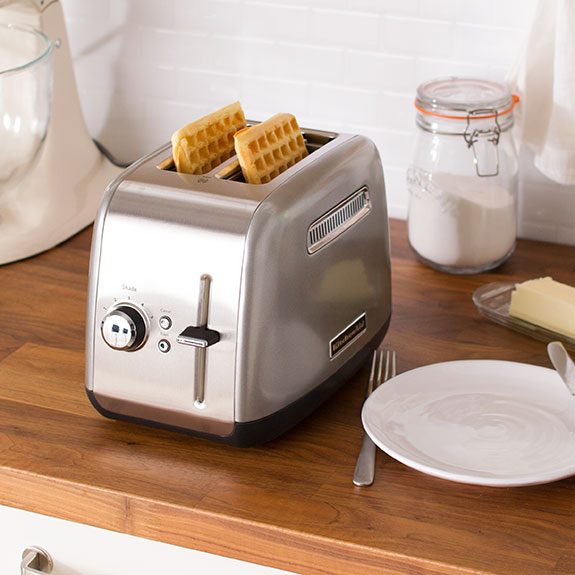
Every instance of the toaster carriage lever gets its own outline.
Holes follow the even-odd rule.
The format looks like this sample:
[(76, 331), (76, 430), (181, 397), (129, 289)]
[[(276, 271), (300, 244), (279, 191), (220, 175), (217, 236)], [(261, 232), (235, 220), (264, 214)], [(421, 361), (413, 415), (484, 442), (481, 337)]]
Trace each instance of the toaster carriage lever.
[(203, 406), (205, 398), (206, 348), (220, 341), (220, 333), (207, 327), (208, 318), (211, 278), (208, 274), (203, 274), (200, 280), (200, 290), (197, 314), (197, 326), (187, 326), (177, 337), (176, 341), (181, 344), (195, 347), (196, 358), (195, 359), (195, 404), (199, 407)]
[(177, 342), (185, 345), (189, 345), (200, 348), (205, 348), (216, 343), (220, 340), (220, 335), (217, 331), (209, 329), (206, 325), (202, 326), (189, 326), (181, 333), (177, 336)]
[(207, 274), (203, 274), (200, 279), (200, 289), (197, 313), (197, 321), (195, 326), (189, 326), (181, 333), (177, 336), (177, 342), (186, 345), (190, 345), (199, 348), (205, 348), (216, 343), (220, 340), (220, 333), (207, 327), (209, 307), (211, 281), (211, 277)]

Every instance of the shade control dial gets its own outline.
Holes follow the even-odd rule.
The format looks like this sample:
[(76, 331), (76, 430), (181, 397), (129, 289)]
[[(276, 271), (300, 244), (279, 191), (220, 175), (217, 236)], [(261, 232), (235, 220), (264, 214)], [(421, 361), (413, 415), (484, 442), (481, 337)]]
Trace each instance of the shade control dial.
[(106, 314), (101, 324), (101, 330), (104, 341), (113, 349), (125, 351), (134, 351), (138, 349), (145, 343), (148, 333), (148, 327), (149, 323), (143, 311), (131, 305), (123, 304), (115, 307)]

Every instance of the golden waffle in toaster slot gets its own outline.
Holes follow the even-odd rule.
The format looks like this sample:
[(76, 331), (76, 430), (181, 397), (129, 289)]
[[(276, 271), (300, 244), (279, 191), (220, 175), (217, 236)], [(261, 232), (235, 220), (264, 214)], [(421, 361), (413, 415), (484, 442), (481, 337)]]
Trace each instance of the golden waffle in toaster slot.
[(193, 174), (204, 174), (215, 168), (234, 154), (234, 133), (246, 126), (244, 113), (239, 102), (234, 102), (185, 126), (174, 133), (171, 138), (173, 159), (178, 172)]
[(302, 134), (295, 117), (288, 113), (279, 113), (258, 125), (240, 130), (234, 135), (235, 149), (245, 181), (251, 184), (260, 184), (267, 183), (275, 177), (309, 154), (307, 150)]

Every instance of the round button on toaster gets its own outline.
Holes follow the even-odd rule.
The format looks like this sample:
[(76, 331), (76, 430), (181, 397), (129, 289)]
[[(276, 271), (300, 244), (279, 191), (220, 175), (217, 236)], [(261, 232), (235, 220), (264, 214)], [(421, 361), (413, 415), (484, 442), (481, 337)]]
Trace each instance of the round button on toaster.
[(171, 347), (171, 345), (169, 341), (165, 339), (163, 339), (158, 342), (158, 348), (162, 353), (166, 353), (170, 351)]
[(170, 317), (168, 316), (163, 316), (159, 318), (159, 325), (162, 330), (169, 330), (172, 326), (172, 321)]

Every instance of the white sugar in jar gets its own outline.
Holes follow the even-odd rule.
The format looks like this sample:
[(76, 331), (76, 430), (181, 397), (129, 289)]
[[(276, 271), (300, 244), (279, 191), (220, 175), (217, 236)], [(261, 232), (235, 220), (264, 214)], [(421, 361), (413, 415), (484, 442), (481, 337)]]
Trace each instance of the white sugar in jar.
[(409, 243), (419, 259), (433, 268), (450, 273), (477, 273), (495, 268), (509, 258), (515, 247), (516, 233), (517, 177), (518, 161), (510, 131), (513, 124), (513, 108), (517, 100), (503, 84), (484, 80), (457, 78), (445, 78), (419, 85), (416, 102), (418, 131), (414, 160), (406, 175), (409, 194), (408, 229)]

